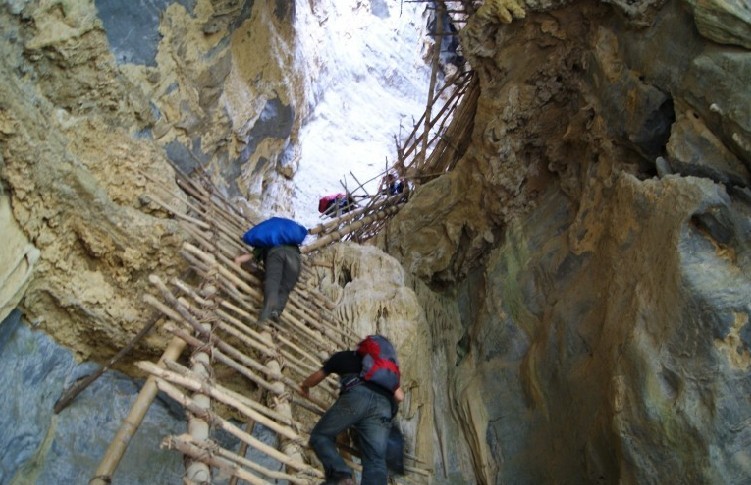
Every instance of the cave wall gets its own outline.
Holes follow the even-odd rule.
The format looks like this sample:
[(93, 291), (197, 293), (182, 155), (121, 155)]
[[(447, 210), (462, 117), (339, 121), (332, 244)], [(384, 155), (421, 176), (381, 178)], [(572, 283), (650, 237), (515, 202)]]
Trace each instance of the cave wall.
[(436, 477), (442, 483), (615, 483), (660, 483), (678, 480), (694, 483), (745, 483), (749, 478), (749, 404), (751, 244), (749, 85), (748, 11), (735, 2), (524, 2), (487, 0), (462, 33), (462, 49), (479, 77), (481, 89), (471, 146), (453, 172), (418, 188), (378, 242), (404, 264), (428, 317), (433, 345), (433, 379), (438, 383), (435, 401), (447, 403), (450, 412), (436, 412), (436, 434), (463, 437), (435, 456)]

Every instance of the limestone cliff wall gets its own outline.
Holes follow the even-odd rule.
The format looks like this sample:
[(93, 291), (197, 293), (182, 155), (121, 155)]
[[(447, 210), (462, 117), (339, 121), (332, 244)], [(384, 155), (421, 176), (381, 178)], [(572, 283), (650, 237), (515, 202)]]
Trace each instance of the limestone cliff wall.
[(487, 0), (463, 32), (462, 47), (480, 78), (481, 90), (472, 145), (454, 172), (419, 188), (379, 242), (402, 262), (427, 312), (433, 346), (433, 375), (437, 383), (435, 403), (445, 403), (451, 413), (436, 413), (437, 436), (462, 436), (436, 455), (437, 477), (447, 483), (670, 483), (743, 483), (749, 479), (750, 354), (751, 236), (749, 85), (749, 11), (736, 2), (520, 2)]
[[(229, 197), (244, 196), (252, 213), (285, 211), (291, 196), (291, 179), (297, 165), (295, 136), (304, 115), (302, 68), (295, 54), (294, 3), (196, 0), (132, 2), (80, 0), (66, 1), (43, 0), (0, 2), (0, 79), (0, 150), (5, 214), (11, 209), (14, 217), (4, 217), (3, 233), (15, 238), (7, 241), (12, 254), (3, 255), (3, 308), (20, 303), (28, 318), (83, 358), (105, 359), (124, 344), (150, 316), (140, 300), (149, 273), (158, 272), (167, 277), (185, 271), (178, 251), (184, 237), (177, 225), (148, 197), (155, 196), (180, 211), (185, 202), (168, 195), (178, 192), (169, 161), (188, 173), (203, 168)], [(154, 334), (145, 348), (160, 346), (163, 338)]]

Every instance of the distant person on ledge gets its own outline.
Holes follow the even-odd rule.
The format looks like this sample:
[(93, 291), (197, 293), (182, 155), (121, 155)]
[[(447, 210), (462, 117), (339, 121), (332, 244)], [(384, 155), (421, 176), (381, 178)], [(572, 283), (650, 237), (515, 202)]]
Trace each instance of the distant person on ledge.
[(398, 180), (393, 173), (389, 173), (381, 180), (381, 186), (382, 188), (381, 193), (391, 196), (404, 193), (404, 183), (402, 180)]

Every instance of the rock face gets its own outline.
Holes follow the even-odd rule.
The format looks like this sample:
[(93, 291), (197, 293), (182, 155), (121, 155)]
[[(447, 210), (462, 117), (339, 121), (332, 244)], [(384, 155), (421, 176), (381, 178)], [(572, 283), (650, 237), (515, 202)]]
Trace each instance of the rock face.
[(740, 12), (733, 23), (710, 22), (711, 2), (611, 2), (613, 6), (580, 2), (567, 6), (506, 2), (485, 2), (483, 14), (472, 19), (463, 33), (463, 50), (480, 77), (481, 87), (472, 145), (454, 172), (419, 188), (380, 241), (414, 277), (422, 307), (429, 309), (435, 381), (449, 383), (435, 398), (454, 411), (436, 414), (437, 435), (463, 437), (435, 458), (444, 483), (593, 483), (641, 483), (681, 481), (697, 483), (745, 483), (749, 478), (749, 406), (751, 257), (750, 153), (748, 52), (726, 44), (750, 27)]
[[(52, 408), (64, 385), (69, 385), (76, 377), (92, 370), (90, 365), (78, 366), (71, 352), (59, 346), (46, 335), (21, 324), (19, 312), (14, 312), (0, 325), (0, 363), (4, 371), (2, 381), (4, 390), (0, 399), (4, 425), (0, 431), (0, 445), (4, 451), (0, 459), (0, 483), (87, 483), (120, 424), (113, 416), (125, 416), (139, 389), (128, 377), (118, 373), (106, 373), (78, 397), (76, 404), (57, 415), (52, 415)], [(181, 483), (180, 477), (173, 472), (181, 466), (180, 456), (167, 450), (160, 450), (158, 446), (165, 433), (180, 433), (184, 428), (184, 417), (158, 399), (149, 410), (114, 479), (120, 483)]]
[[(751, 479), (750, 372), (751, 368), (751, 145), (749, 13), (744, 2), (704, 0), (584, 1), (486, 0), (461, 34), (462, 51), (481, 83), (472, 143), (454, 171), (419, 187), (377, 242), (381, 250), (340, 245), (319, 256), (331, 269), (318, 268), (321, 289), (339, 302), (338, 315), (361, 333), (384, 332), (397, 342), (410, 394), (402, 410), (411, 451), (434, 466), (434, 483), (746, 483)], [(300, 58), (292, 20), (303, 8), (320, 13), (327, 9), (309, 2), (196, 1), (9, 1), (0, 2), (0, 138), (3, 190), (11, 204), (0, 206), (9, 251), (2, 256), (2, 305), (9, 308), (18, 301), (32, 323), (83, 358), (106, 359), (149, 317), (140, 301), (150, 272), (167, 278), (184, 270), (179, 251), (184, 235), (159, 206), (185, 207), (165, 194), (175, 189), (170, 161), (186, 172), (205, 168), (228, 197), (243, 196), (258, 213), (285, 212), (299, 161), (298, 131), (323, 88), (309, 87), (321, 65)], [(86, 474), (66, 466), (94, 455), (89, 449), (59, 455), (54, 445), (73, 441), (80, 428), (58, 435), (50, 416), (29, 408), (20, 435), (5, 426), (4, 449), (20, 450), (3, 458), (0, 480), (37, 475), (50, 482)], [(49, 408), (74, 360), (28, 328), (5, 322), (2, 356), (28, 380), (8, 384), (13, 389), (46, 392), (14, 401), (5, 392), (2, 415), (15, 416), (25, 403), (40, 401)], [(23, 349), (39, 345), (52, 361), (26, 362)], [(133, 394), (133, 383), (117, 380), (105, 392)], [(151, 354), (165, 342), (155, 334), (138, 352)], [(379, 0), (369, 6), (376, 17), (392, 12)], [(59, 420), (88, 418), (86, 405)], [(153, 468), (169, 467), (155, 458)]]
[[(3, 2), (0, 6), (0, 22), (5, 42), (0, 45), (0, 139), (2, 143), (2, 177), (15, 221), (7, 219), (8, 235), (16, 222), (24, 237), (10, 244), (14, 250), (3, 265), (3, 305), (10, 308), (20, 300), (27, 317), (83, 358), (105, 359), (124, 345), (150, 315), (140, 300), (152, 272), (168, 277), (185, 271), (178, 253), (184, 237), (175, 221), (167, 219), (159, 204), (185, 209), (184, 202), (169, 195), (177, 190), (169, 160), (184, 172), (204, 168), (229, 196), (242, 195), (258, 204), (267, 198), (262, 211), (278, 210), (289, 205), (291, 178), (296, 168), (294, 137), (301, 120), (302, 91), (298, 69), (285, 68), (295, 64), (294, 29), (295, 4), (228, 0), (219, 2), (199, 0), (129, 2), (76, 0), (65, 2)], [(161, 345), (163, 337), (156, 335), (141, 349), (150, 352)]]

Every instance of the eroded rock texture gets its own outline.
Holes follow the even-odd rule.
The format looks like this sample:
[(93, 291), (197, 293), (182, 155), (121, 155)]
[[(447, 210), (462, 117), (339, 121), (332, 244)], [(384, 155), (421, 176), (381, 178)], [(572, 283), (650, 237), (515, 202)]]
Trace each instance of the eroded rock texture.
[[(140, 384), (117, 372), (107, 372), (78, 397), (75, 405), (59, 415), (52, 414), (51, 409), (63, 388), (92, 370), (92, 364), (78, 365), (70, 351), (56, 344), (49, 336), (22, 323), (20, 312), (15, 311), (0, 325), (0, 364), (3, 370), (3, 384), (5, 391), (0, 397), (4, 425), (0, 431), (0, 443), (4, 452), (0, 455), (0, 483), (88, 483), (121, 422), (112, 416), (125, 416), (140, 389)], [(124, 457), (122, 465), (114, 476), (114, 482), (134, 484), (143, 483), (180, 483), (180, 476), (174, 472), (182, 466), (182, 457), (168, 450), (160, 450), (157, 445), (166, 433), (183, 433), (185, 416), (180, 408), (158, 398), (151, 407)]]
[[(167, 277), (185, 272), (178, 252), (184, 237), (179, 228), (148, 196), (155, 196), (179, 211), (185, 203), (169, 194), (178, 192), (169, 160), (186, 172), (204, 168), (228, 197), (242, 195), (254, 202), (256, 212), (282, 211), (291, 194), (291, 178), (296, 168), (294, 137), (300, 123), (301, 85), (295, 64), (294, 29), (295, 4), (275, 2), (185, 0), (132, 2), (79, 0), (65, 1), (0, 2), (0, 79), (0, 132), (3, 190), (10, 198), (9, 238), (20, 229), (20, 236), (8, 240), (7, 272), (3, 263), (2, 304), (10, 309), (26, 291), (21, 305), (29, 318), (83, 358), (105, 359), (118, 349), (149, 319), (149, 309), (140, 302), (149, 274), (156, 272)], [(144, 349), (162, 347), (164, 337), (153, 334)]]
[(748, 30), (747, 11), (731, 2), (487, 2), (463, 32), (463, 49), (479, 76), (481, 87), (472, 145), (454, 172), (419, 188), (406, 208), (394, 219), (380, 244), (402, 261), (429, 316), (435, 381), (448, 383), (436, 389), (435, 402), (453, 410), (436, 416), (436, 435), (455, 437), (436, 456), (437, 477), (446, 483), (669, 483), (677, 480), (694, 483), (744, 483), (749, 479), (751, 334), (751, 239), (749, 77), (751, 54), (740, 41)]

